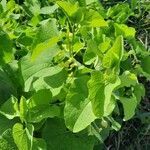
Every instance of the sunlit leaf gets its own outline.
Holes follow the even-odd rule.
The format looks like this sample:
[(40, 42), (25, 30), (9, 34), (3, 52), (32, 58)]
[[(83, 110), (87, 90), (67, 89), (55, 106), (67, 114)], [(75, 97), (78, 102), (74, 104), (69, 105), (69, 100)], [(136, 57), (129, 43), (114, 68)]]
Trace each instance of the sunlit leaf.
[(103, 59), (103, 63), (102, 61), (104, 67), (107, 68), (112, 68), (117, 66), (117, 68), (122, 58), (123, 54), (123, 40), (122, 36), (120, 36), (116, 38), (115, 42), (112, 47), (108, 50)]
[(79, 78), (74, 81), (74, 83), (71, 88), (69, 93), (68, 94), (66, 99), (66, 103), (64, 112), (65, 118), (65, 122), (67, 127), (74, 132), (78, 132), (86, 128), (92, 122), (96, 119), (96, 116), (93, 114), (92, 107), (90, 100), (87, 98), (88, 94), (88, 90), (86, 85), (88, 80), (88, 77), (84, 76), (86, 77)]
[(26, 125), (28, 126), (24, 128), (22, 124), (18, 123), (16, 123), (13, 127), (13, 135), (14, 141), (17, 146), (19, 150), (32, 150), (33, 134), (33, 126), (31, 125)]
[(68, 16), (72, 16), (76, 11), (77, 13), (78, 7), (77, 3), (73, 4), (69, 2), (65, 1), (57, 1), (57, 4), (66, 12)]
[(134, 96), (130, 98), (121, 97), (120, 100), (123, 105), (124, 113), (124, 121), (126, 121), (130, 119), (134, 116), (136, 107), (137, 105), (137, 101), (135, 96)]

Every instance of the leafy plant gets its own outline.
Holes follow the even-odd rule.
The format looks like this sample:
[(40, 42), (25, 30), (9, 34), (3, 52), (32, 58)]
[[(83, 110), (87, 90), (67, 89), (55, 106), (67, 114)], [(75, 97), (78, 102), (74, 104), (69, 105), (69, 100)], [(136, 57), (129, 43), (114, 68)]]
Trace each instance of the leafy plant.
[(135, 15), (133, 9), (136, 1), (132, 1), (132, 5), (122, 2), (116, 5), (104, 8), (102, 4), (96, 0), (65, 0), (61, 1), (49, 0), (44, 1), (34, 0), (17, 1), (11, 0), (10, 1), (2, 0), (0, 4), (0, 87), (0, 148), (10, 150), (14, 149), (25, 150), (61, 150), (75, 150), (79, 149), (86, 150), (92, 150), (98, 143), (102, 144), (112, 130), (118, 131), (121, 127), (122, 123), (134, 117), (142, 98), (145, 94), (144, 86), (138, 81), (138, 76), (145, 76), (148, 80), (150, 77), (149, 65), (150, 59), (149, 51), (135, 36), (136, 30), (126, 24), (128, 18)]

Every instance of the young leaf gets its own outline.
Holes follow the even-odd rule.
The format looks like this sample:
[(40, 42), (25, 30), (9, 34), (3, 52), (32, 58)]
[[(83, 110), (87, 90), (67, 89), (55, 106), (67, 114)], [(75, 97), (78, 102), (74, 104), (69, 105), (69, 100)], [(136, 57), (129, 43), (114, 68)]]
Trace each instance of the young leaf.
[(108, 25), (108, 24), (104, 19), (97, 11), (91, 9), (87, 11), (85, 15), (85, 18), (83, 22), (84, 25), (87, 24), (87, 26), (92, 27), (107, 27)]
[(32, 150), (33, 136), (33, 130), (34, 130), (33, 126), (29, 124), (30, 125), (26, 125), (28, 126), (24, 128), (22, 124), (18, 123), (16, 123), (13, 127), (13, 135), (14, 141), (17, 146), (19, 150)]
[(103, 67), (108, 68), (118, 67), (119, 64), (122, 58), (123, 54), (123, 40), (122, 36), (118, 36), (115, 41), (113, 46), (111, 46), (113, 47), (109, 49), (105, 55), (102, 62), (103, 66)]
[(25, 98), (23, 97), (21, 97), (19, 105), (19, 112), (20, 118), (22, 122), (26, 121), (28, 110), (27, 102)]
[(72, 16), (77, 12), (78, 8), (78, 7), (77, 3), (73, 4), (69, 2), (65, 1), (57, 1), (57, 4), (66, 12), (68, 16)]
[(123, 24), (118, 24), (116, 23), (114, 24), (115, 28), (115, 34), (116, 36), (123, 35), (123, 37), (128, 38), (134, 38), (135, 36), (136, 31), (135, 30), (133, 27), (128, 27), (127, 25)]

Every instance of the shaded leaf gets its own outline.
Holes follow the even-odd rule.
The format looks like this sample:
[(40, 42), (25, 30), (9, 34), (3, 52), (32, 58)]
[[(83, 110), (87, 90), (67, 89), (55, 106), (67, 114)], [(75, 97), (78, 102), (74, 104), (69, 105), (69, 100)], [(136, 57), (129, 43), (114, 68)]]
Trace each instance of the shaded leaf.
[(0, 138), (0, 149), (3, 150), (18, 150), (15, 143), (14, 142), (12, 134), (12, 130), (11, 129), (7, 129), (2, 135)]
[(38, 138), (33, 138), (33, 145), (32, 150), (47, 150), (46, 142), (42, 139)]
[(150, 73), (149, 65), (150, 63), (150, 56), (146, 56), (148, 57), (144, 57), (141, 61), (141, 66), (144, 72), (148, 73), (149, 75)]
[(58, 106), (51, 106), (47, 104), (48, 105), (42, 105), (36, 106), (30, 109), (29, 108), (27, 121), (30, 122), (34, 123), (42, 121), (44, 119), (58, 117), (60, 116), (60, 107)]
[(14, 57), (13, 56), (12, 46), (12, 42), (7, 34), (8, 33), (5, 33), (0, 27), (0, 64), (2, 64), (6, 63), (11, 62)]
[[(47, 149), (50, 150), (60, 150), (58, 149), (71, 150), (69, 149), (74, 150), (92, 150), (94, 146), (94, 138), (92, 136), (88, 136), (86, 133), (82, 134), (74, 134), (66, 129), (65, 124), (64, 124), (62, 119), (49, 119), (46, 123), (46, 124), (43, 130), (43, 137), (45, 140), (47, 144)], [(62, 144), (57, 144), (60, 143)]]

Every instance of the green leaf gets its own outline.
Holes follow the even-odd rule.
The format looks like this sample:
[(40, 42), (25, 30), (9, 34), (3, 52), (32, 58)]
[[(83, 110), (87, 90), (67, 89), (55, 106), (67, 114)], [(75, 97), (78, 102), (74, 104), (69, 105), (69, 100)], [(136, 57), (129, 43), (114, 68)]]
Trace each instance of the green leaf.
[(87, 76), (83, 76), (76, 79), (75, 80), (68, 94), (67, 95), (65, 108), (64, 113), (65, 123), (68, 128), (74, 132), (78, 132), (86, 128), (92, 122), (96, 119), (96, 116), (93, 114), (92, 107), (91, 103), (87, 97), (88, 97), (88, 95), (87, 82), (89, 78)]
[(56, 9), (57, 11), (58, 6), (56, 5), (52, 5), (54, 6), (46, 6), (41, 8), (41, 14), (48, 14), (49, 15), (55, 12)]
[(35, 93), (31, 98), (28, 105), (29, 105), (30, 108), (41, 105), (49, 104), (52, 98), (52, 94), (50, 90), (48, 89), (42, 89), (44, 90), (40, 90)]
[[(97, 2), (97, 0), (86, 0), (86, 4), (89, 5), (92, 3)], [(80, 1), (81, 1), (82, 0), (80, 0)]]
[(36, 35), (35, 34), (35, 39), (33, 45), (31, 60), (34, 61), (38, 58), (39, 58), (40, 60), (39, 55), (44, 55), (43, 58), (45, 55), (49, 55), (50, 58), (54, 53), (54, 52), (51, 51), (55, 51), (56, 54), (57, 53), (58, 47), (56, 45), (59, 39), (59, 32), (57, 28), (56, 21), (58, 20), (54, 19), (48, 19), (46, 20), (45, 20), (40, 23), (41, 25), (38, 29)]
[(63, 68), (58, 67), (60, 66), (55, 66), (53, 69), (55, 73), (56, 71), (55, 75), (54, 73), (50, 75), (52, 76), (46, 76), (44, 77), (44, 81), (53, 89), (58, 88), (63, 85), (64, 81), (65, 82), (67, 78), (67, 71)]
[(53, 93), (52, 94), (53, 97), (59, 94), (62, 88), (64, 83), (65, 83), (67, 78), (67, 74), (66, 70), (61, 68), (57, 66), (49, 68), (47, 72), (49, 72), (49, 75), (45, 76), (42, 77), (42, 76), (36, 81), (33, 83), (33, 88), (36, 90), (47, 89), (51, 89), (49, 90)]
[(13, 119), (15, 117), (19, 116), (18, 111), (18, 100), (14, 97), (13, 96), (5, 102), (0, 108), (0, 113), (7, 117), (9, 119)]
[[(113, 111), (116, 105), (116, 98), (111, 94), (113, 93), (109, 94), (107, 95), (109, 96), (106, 96), (108, 91), (111, 90), (110, 92), (113, 92), (111, 91), (113, 90), (108, 87), (106, 87), (105, 90), (105, 101), (108, 101), (106, 102), (105, 102), (105, 106), (103, 106), (107, 108), (105, 109), (104, 110), (104, 116), (109, 116)], [(118, 80), (118, 84), (114, 85), (115, 87), (114, 88), (118, 86), (119, 85), (119, 81)], [(111, 86), (113, 85), (109, 85)], [(110, 87), (112, 88), (114, 87)]]
[(18, 150), (15, 143), (14, 142), (12, 135), (12, 130), (11, 129), (7, 129), (2, 135), (0, 138), (0, 149), (3, 150)]
[(3, 0), (0, 2), (3, 8), (4, 11), (6, 8), (6, 2), (8, 1), (5, 0)]
[(46, 142), (42, 139), (38, 138), (33, 138), (33, 145), (32, 150), (47, 150)]
[(12, 61), (13, 57), (14, 59), (13, 55), (12, 46), (12, 42), (7, 34), (8, 33), (5, 33), (0, 27), (0, 64), (8, 63), (8, 62)]
[(104, 40), (101, 44), (100, 43), (98, 47), (101, 52), (104, 53), (109, 49), (111, 45), (110, 44), (111, 40), (108, 38), (106, 38), (105, 41)]
[(125, 87), (130, 87), (131, 85), (134, 86), (137, 84), (138, 84), (138, 80), (135, 74), (132, 73), (128, 71), (125, 71), (120, 77), (121, 83), (118, 87), (118, 88)]
[(19, 105), (19, 112), (20, 118), (22, 122), (26, 121), (28, 110), (27, 102), (25, 98), (23, 97), (21, 97)]
[(73, 51), (77, 53), (84, 47), (84, 43), (78, 42), (76, 42), (73, 46)]
[(105, 96), (104, 93), (104, 87), (105, 89), (104, 82), (104, 78), (102, 73), (97, 71), (94, 71), (93, 73), (92, 71), (91, 78), (88, 83), (89, 94), (89, 98), (92, 104), (94, 114), (99, 117), (102, 117), (104, 113), (104, 107), (103, 109)]
[(54, 51), (54, 47), (58, 41), (59, 39), (59, 37), (54, 37), (49, 40), (43, 43), (38, 44), (35, 48), (34, 50), (33, 48), (33, 53), (32, 54), (31, 59), (33, 62), (36, 58), (37, 60), (37, 58), (41, 53), (45, 51), (49, 51), (49, 53), (53, 53), (50, 51)]
[(114, 83), (108, 83), (105, 87), (105, 91), (104, 92), (105, 96), (104, 105), (104, 116), (107, 116), (112, 113), (113, 110), (115, 106), (115, 99), (112, 95), (114, 90), (115, 90), (115, 88), (119, 86), (121, 83), (119, 78), (118, 77)]
[(86, 5), (86, 0), (77, 0), (79, 4), (81, 7), (85, 7)]
[(135, 36), (136, 31), (135, 30), (133, 27), (128, 27), (127, 25), (123, 24), (118, 24), (116, 23), (114, 24), (115, 28), (115, 34), (116, 36), (121, 35), (123, 35), (124, 38), (134, 38)]
[(29, 8), (32, 13), (34, 16), (38, 16), (40, 13), (40, 3), (38, 1), (34, 1), (33, 5), (30, 5), (30, 8)]
[(22, 124), (18, 123), (16, 123), (13, 128), (13, 135), (14, 141), (17, 146), (19, 150), (32, 150), (33, 136), (33, 130), (34, 130), (32, 125), (26, 125), (28, 126), (24, 128), (24, 126)]
[(131, 8), (134, 10), (138, 5), (139, 7), (138, 3), (138, 0), (131, 0)]
[(120, 100), (123, 105), (124, 113), (124, 121), (126, 121), (130, 119), (134, 116), (136, 107), (137, 107), (137, 101), (135, 96), (134, 96), (130, 98), (120, 97)]
[(84, 22), (83, 20), (83, 25), (87, 24), (87, 26), (92, 27), (107, 27), (108, 25), (108, 24), (104, 19), (97, 11), (91, 9), (87, 11), (85, 15)]
[(108, 68), (118, 67), (119, 64), (122, 58), (123, 54), (123, 40), (122, 36), (118, 36), (115, 41), (114, 44), (107, 52), (104, 56), (103, 61), (102, 60), (103, 67)]
[[(94, 141), (95, 141), (93, 137), (92, 136), (88, 136), (86, 133), (76, 134), (69, 131), (67, 131), (67, 130), (64, 123), (62, 119), (50, 119), (46, 122), (45, 126), (43, 130), (43, 134), (42, 136), (45, 140), (47, 144), (47, 149), (50, 150), (60, 150), (58, 149), (67, 150), (92, 150), (94, 146)], [(61, 144), (57, 144), (61, 142)]]
[(149, 75), (150, 73), (149, 65), (150, 63), (150, 56), (148, 56), (144, 57), (141, 61), (141, 66), (144, 72), (148, 73)]
[(98, 55), (100, 59), (104, 56), (102, 55), (101, 51), (99, 51), (97, 44), (94, 40), (89, 40), (87, 43), (87, 49), (83, 57), (83, 60), (86, 65), (91, 65), (89, 64), (94, 63), (95, 59), (96, 61), (96, 56)]
[(66, 12), (68, 16), (72, 16), (77, 12), (78, 8), (78, 6), (76, 2), (75, 4), (65, 1), (59, 1), (55, 2), (65, 11), (65, 14)]
[(89, 93), (89, 99), (91, 100), (92, 104), (93, 110), (96, 116), (100, 117), (100, 118), (104, 116), (108, 116), (113, 110), (115, 106), (115, 100), (113, 96), (112, 98), (112, 93), (115, 88), (119, 85), (120, 85), (120, 81), (118, 77), (114, 83), (107, 83), (107, 85), (105, 85), (104, 80), (103, 74), (101, 72), (95, 71), (94, 73), (93, 71), (91, 78), (88, 83)]
[(60, 116), (60, 107), (58, 106), (50, 105), (51, 100), (52, 96), (51, 91), (48, 89), (42, 89), (44, 90), (40, 90), (33, 95), (29, 101), (28, 105), (29, 107), (29, 109), (27, 119), (28, 122), (34, 122), (34, 123), (42, 121), (43, 119), (52, 118), (56, 116)]
[(54, 37), (56, 37), (60, 34), (59, 33), (56, 23), (57, 23), (57, 20), (55, 19), (48, 19), (44, 20), (40, 22), (40, 26), (34, 34), (35, 34), (35, 40), (34, 38), (33, 48), (35, 48), (38, 44), (43, 43), (48, 40), (49, 40)]
[(17, 42), (18, 42), (23, 45), (26, 46), (31, 46), (31, 45), (33, 42), (33, 38), (29, 36), (28, 36), (24, 33), (23, 33), (18, 37)]
[(136, 97), (138, 104), (139, 104), (142, 98), (144, 98), (146, 92), (145, 91), (144, 85), (140, 83), (141, 84), (136, 84), (134, 88), (134, 94)]
[(129, 3), (119, 3), (121, 4), (114, 5), (114, 6), (109, 8), (107, 12), (107, 16), (111, 18), (116, 22), (121, 23), (125, 23), (127, 21), (128, 17), (132, 15), (133, 12), (131, 10), (128, 4)]
[(92, 65), (90, 64), (94, 63), (95, 59), (96, 61), (96, 56), (93, 52), (89, 52), (89, 51), (85, 53), (83, 59), (84, 63), (87, 65)]
[(29, 122), (36, 123), (42, 121), (44, 119), (58, 117), (60, 116), (60, 107), (58, 106), (53, 106), (46, 104), (48, 105), (42, 105), (36, 106), (30, 109), (29, 108), (27, 120)]
[[(38, 79), (43, 78), (44, 80), (44, 77), (49, 77), (54, 75), (58, 73), (63, 69), (58, 66), (52, 67), (51, 68), (50, 62), (53, 57), (53, 55), (54, 57), (56, 52), (57, 54), (57, 50), (53, 49), (54, 51), (48, 54), (52, 55), (51, 56), (50, 58), (49, 55), (43, 56), (42, 57), (42, 58), (37, 60), (33, 62), (30, 60), (30, 56), (26, 57), (20, 62), (21, 65), (22, 75), (25, 83), (24, 88), (24, 89), (27, 93), (29, 90), (33, 90), (32, 88), (33, 88), (32, 86), (35, 81), (38, 81)], [(36, 89), (34, 90), (39, 90), (40, 89)], [(57, 81), (56, 79), (55, 81)], [(43, 81), (42, 82), (43, 84)]]
[(96, 71), (92, 73), (91, 78), (88, 83), (89, 93), (89, 98), (92, 104), (94, 114), (99, 117), (102, 117), (104, 113), (104, 107), (103, 109), (105, 96), (104, 93), (104, 87), (105, 89), (104, 82), (104, 78), (102, 73), (97, 71)]
[(5, 131), (8, 129), (13, 127), (13, 126), (18, 120), (15, 119), (11, 120), (8, 119), (4, 116), (0, 114), (0, 137), (4, 132)]
[[(7, 72), (0, 67), (0, 105), (2, 104), (10, 98), (12, 94), (13, 95), (15, 96), (17, 95), (17, 91), (16, 88), (17, 84), (14, 86), (14, 84), (12, 80), (13, 79), (14, 79), (13, 73), (12, 73), (9, 69), (9, 72)], [(9, 77), (10, 73), (11, 72), (11, 76), (12, 78)], [(15, 83), (17, 83), (17, 82), (15, 79)]]

